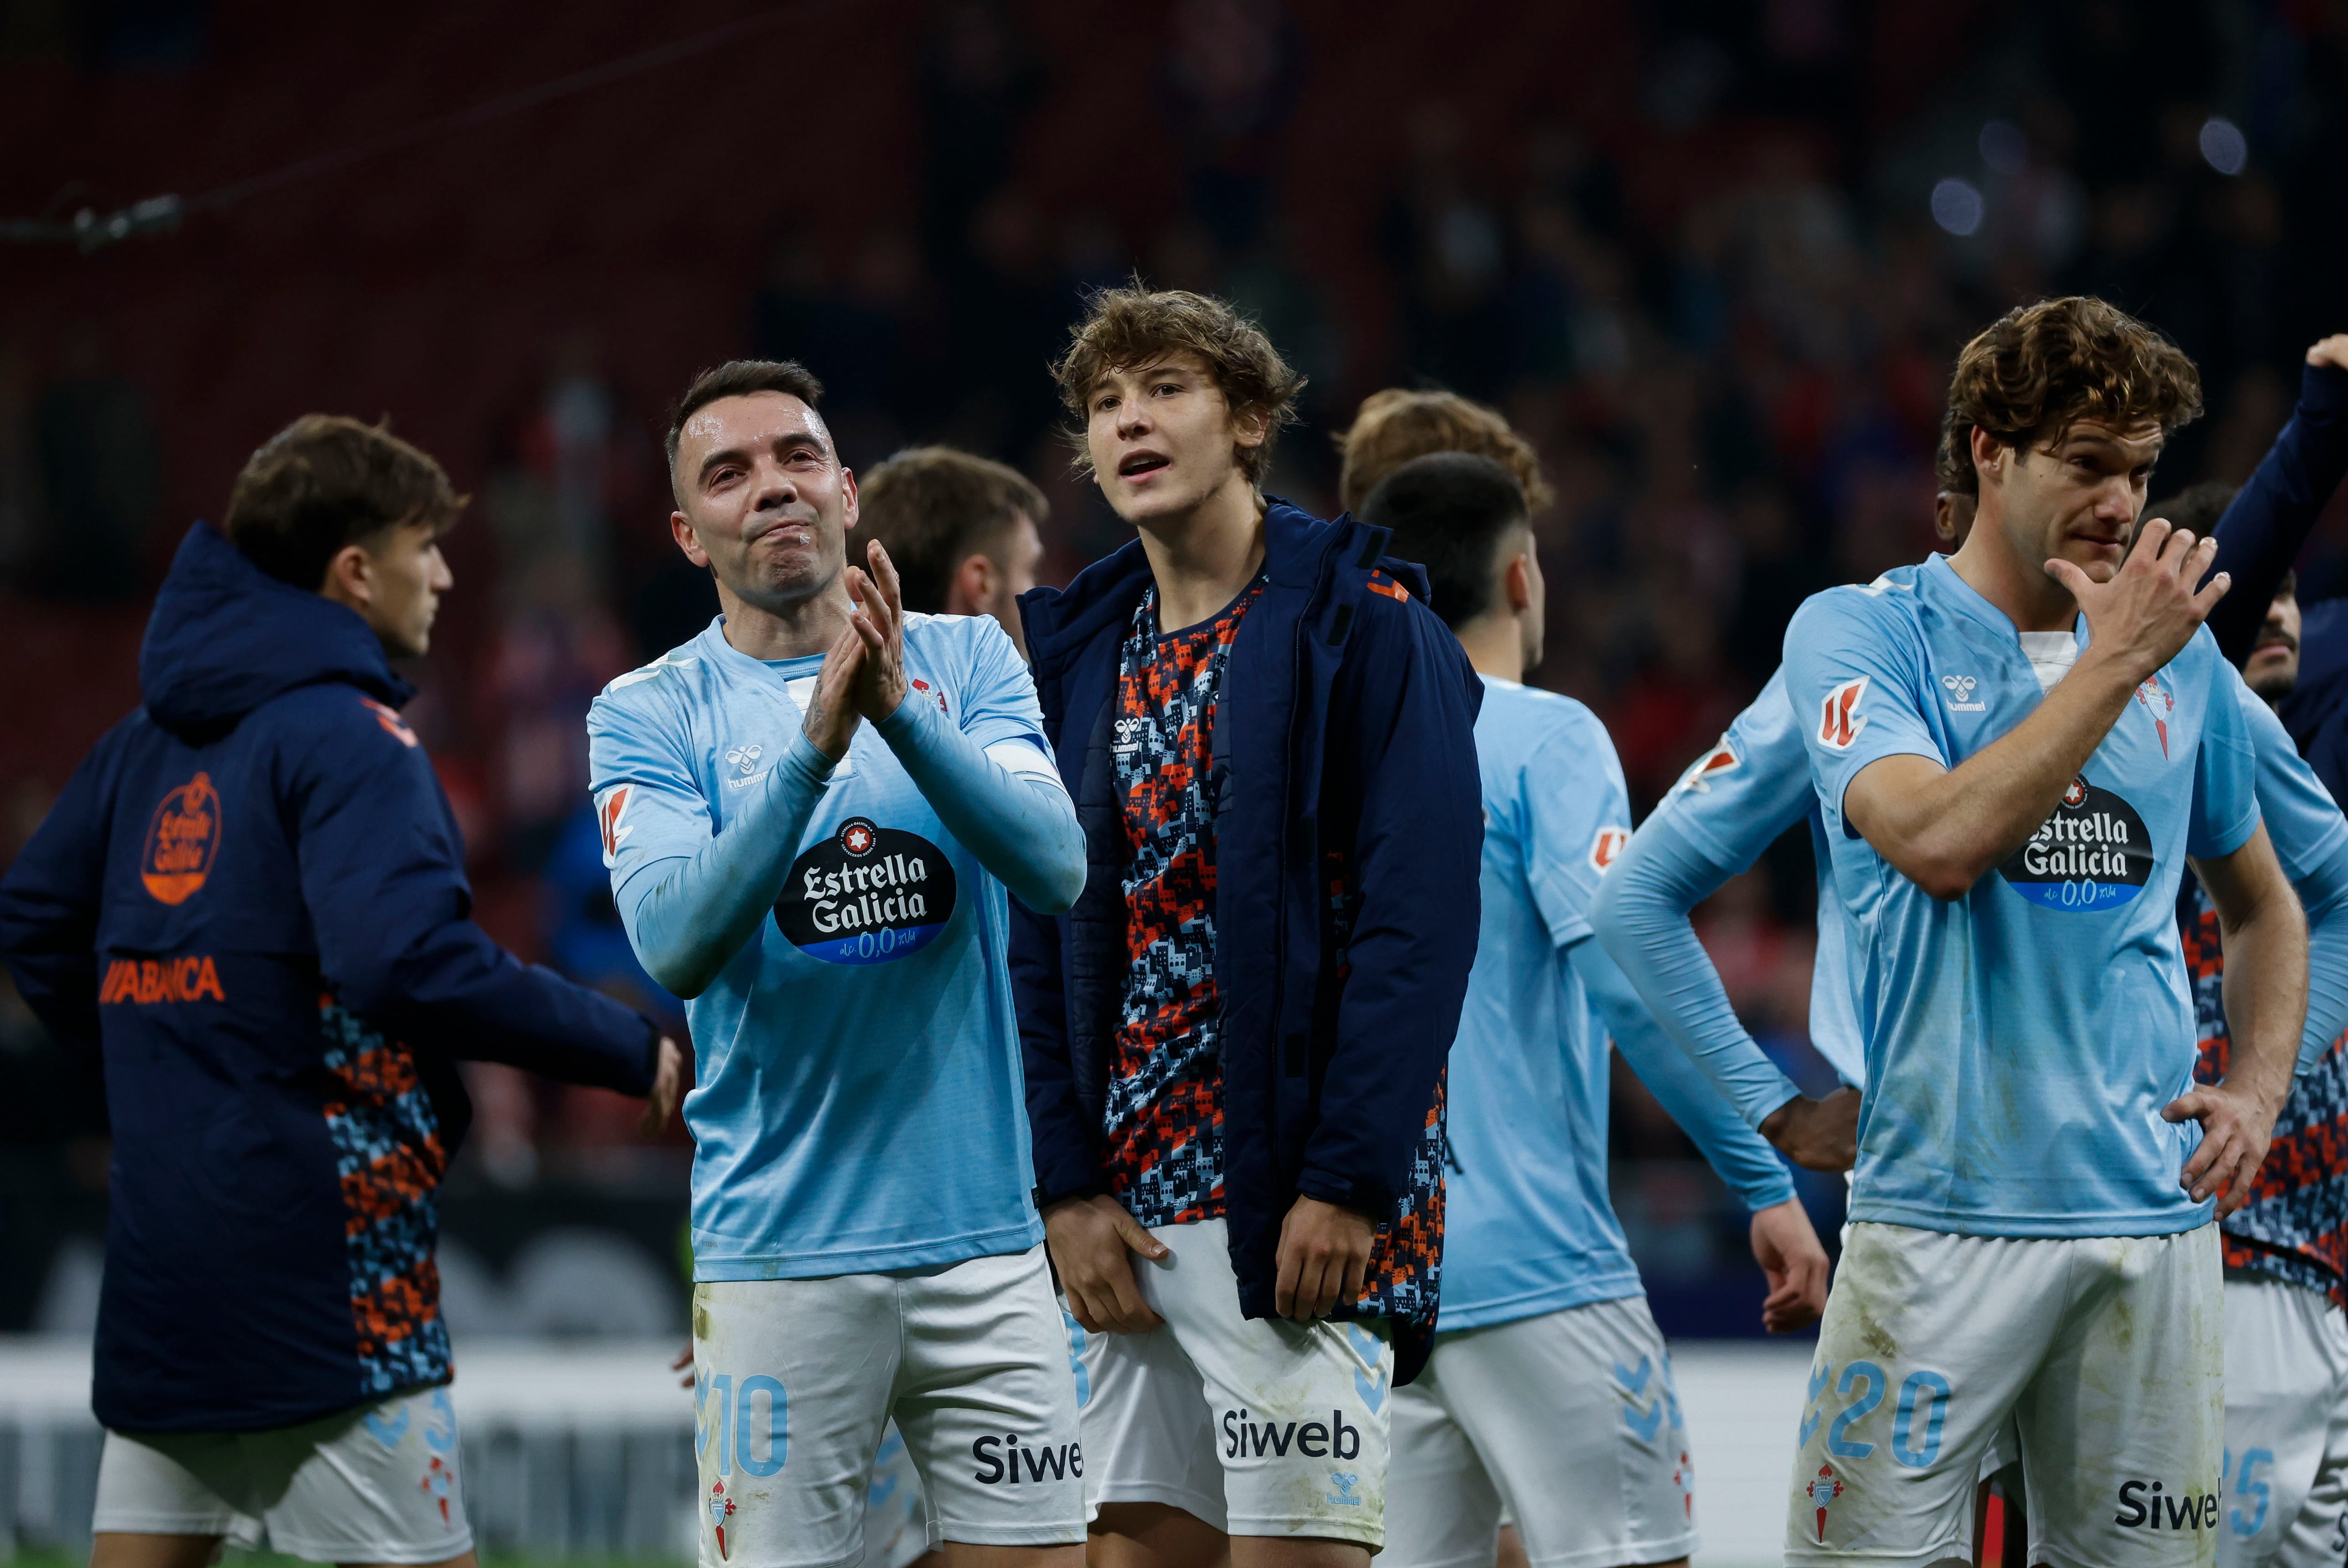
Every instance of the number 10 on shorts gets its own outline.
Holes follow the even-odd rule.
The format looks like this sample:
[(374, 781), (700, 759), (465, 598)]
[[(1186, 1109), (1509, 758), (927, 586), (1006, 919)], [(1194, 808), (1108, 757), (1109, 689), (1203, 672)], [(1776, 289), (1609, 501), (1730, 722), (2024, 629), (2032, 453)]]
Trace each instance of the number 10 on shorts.
[(742, 1471), (756, 1478), (774, 1475), (784, 1468), (788, 1450), (788, 1397), (782, 1383), (768, 1375), (756, 1374), (741, 1378), (737, 1387), (734, 1374), (695, 1371), (695, 1457), (720, 1477), (731, 1475), (737, 1464)]

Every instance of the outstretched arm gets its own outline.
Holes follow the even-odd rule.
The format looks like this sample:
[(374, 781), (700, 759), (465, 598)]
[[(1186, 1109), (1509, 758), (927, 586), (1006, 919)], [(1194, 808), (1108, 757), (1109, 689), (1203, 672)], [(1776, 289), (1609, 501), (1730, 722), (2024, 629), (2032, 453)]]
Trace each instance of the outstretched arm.
[(2240, 666), (2250, 653), (2277, 588), (2297, 558), (2320, 514), (2348, 472), (2348, 333), (2324, 337), (2308, 349), (2299, 405), (2262, 461), (2226, 511), (2213, 531), (2219, 546), (2213, 570), (2230, 573), (2237, 588), (2210, 613), (2208, 623), (2226, 659)]

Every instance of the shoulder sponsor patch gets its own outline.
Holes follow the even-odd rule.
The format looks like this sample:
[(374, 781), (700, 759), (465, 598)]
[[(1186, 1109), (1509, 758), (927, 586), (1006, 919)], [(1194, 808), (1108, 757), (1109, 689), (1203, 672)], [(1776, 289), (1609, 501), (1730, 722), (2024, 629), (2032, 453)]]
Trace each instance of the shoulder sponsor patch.
[(1619, 856), (1631, 837), (1631, 831), (1626, 826), (1611, 825), (1600, 827), (1595, 833), (1588, 856), (1591, 866), (1601, 874), (1606, 872)]
[(1712, 749), (1685, 770), (1670, 793), (1708, 792), (1711, 779), (1742, 766), (1730, 734), (1724, 733)]
[(207, 772), (198, 771), (189, 782), (167, 792), (152, 814), (142, 847), (140, 871), (142, 883), (152, 897), (168, 905), (180, 905), (201, 889), (218, 856), (221, 838), (221, 800)]
[(1867, 726), (1867, 717), (1859, 711), (1870, 677), (1861, 676), (1838, 685), (1823, 699), (1819, 737), (1822, 744), (1834, 750), (1847, 750)]
[(633, 791), (633, 785), (622, 784), (610, 787), (596, 799), (596, 808), (603, 862), (607, 870), (615, 865), (617, 851), (634, 829), (623, 820)]

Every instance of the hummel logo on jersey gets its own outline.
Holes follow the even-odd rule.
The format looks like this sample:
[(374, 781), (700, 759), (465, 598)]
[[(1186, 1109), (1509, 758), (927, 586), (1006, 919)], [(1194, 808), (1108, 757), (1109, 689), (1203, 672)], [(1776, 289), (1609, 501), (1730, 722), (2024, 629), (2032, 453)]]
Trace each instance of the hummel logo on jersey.
[(1972, 676), (1943, 676), (1941, 682), (1949, 693), (1948, 703), (1952, 711), (1977, 712), (1985, 711), (1987, 703), (1972, 699), (1978, 681)]
[(724, 753), (725, 761), (747, 776), (755, 770), (757, 761), (762, 753), (762, 746), (754, 744), (747, 747), (734, 747)]
[(1631, 837), (1629, 829), (1619, 826), (1604, 826), (1597, 830), (1589, 855), (1589, 861), (1593, 870), (1604, 873), (1618, 857)]
[(1688, 769), (1673, 787), (1673, 793), (1688, 792), (1708, 792), (1710, 777), (1738, 768), (1740, 761), (1731, 737), (1725, 733), (1713, 749)]
[(615, 865), (617, 850), (634, 830), (633, 826), (624, 824), (624, 814), (633, 792), (633, 786), (618, 785), (606, 791), (597, 801), (597, 813), (602, 842), (603, 862), (607, 869)]
[(1870, 678), (1862, 676), (1838, 685), (1828, 693), (1823, 702), (1819, 740), (1834, 750), (1846, 750), (1853, 744), (1869, 721), (1857, 712)]

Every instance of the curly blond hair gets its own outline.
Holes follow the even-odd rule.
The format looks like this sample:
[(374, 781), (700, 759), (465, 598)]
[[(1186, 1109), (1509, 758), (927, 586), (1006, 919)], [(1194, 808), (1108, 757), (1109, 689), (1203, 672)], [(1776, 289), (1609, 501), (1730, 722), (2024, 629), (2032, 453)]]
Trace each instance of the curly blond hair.
[(1412, 459), (1437, 452), (1457, 451), (1490, 458), (1509, 470), (1523, 490), (1529, 511), (1538, 513), (1556, 499), (1542, 473), (1536, 450), (1498, 410), (1442, 388), (1413, 389), (1392, 387), (1375, 392), (1364, 400), (1350, 428), (1334, 438), (1341, 457), (1340, 502), (1344, 511), (1356, 512), (1382, 480)]

